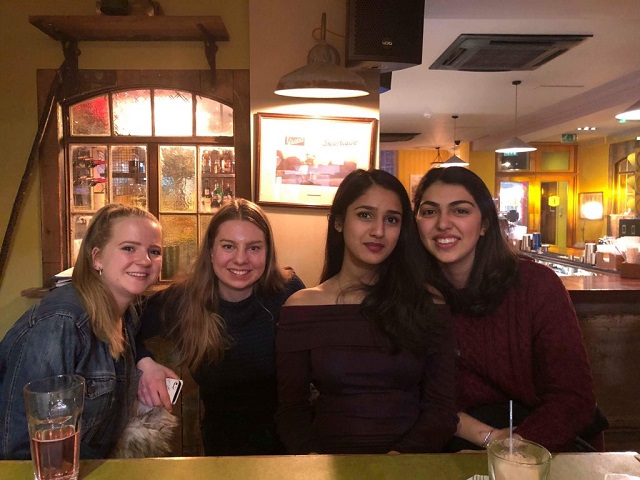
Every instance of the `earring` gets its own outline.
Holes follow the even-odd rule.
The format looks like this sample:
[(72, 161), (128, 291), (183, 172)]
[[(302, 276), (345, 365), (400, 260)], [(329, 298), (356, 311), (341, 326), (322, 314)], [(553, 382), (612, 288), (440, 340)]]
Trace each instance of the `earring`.
[(94, 266), (94, 267), (98, 272), (100, 277), (101, 275), (102, 277), (102, 271), (103, 269), (99, 267)]

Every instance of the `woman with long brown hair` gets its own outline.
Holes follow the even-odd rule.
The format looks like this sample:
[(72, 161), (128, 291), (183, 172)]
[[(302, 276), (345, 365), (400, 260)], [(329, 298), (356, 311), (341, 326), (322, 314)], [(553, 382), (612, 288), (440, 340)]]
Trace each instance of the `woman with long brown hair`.
[(265, 213), (258, 205), (243, 199), (238, 199), (221, 207), (211, 220), (195, 263), (187, 277), (151, 298), (142, 311), (142, 327), (138, 342), (141, 353), (138, 365), (144, 372), (138, 397), (146, 404), (170, 407), (164, 386), (165, 378), (174, 374), (145, 355), (143, 341), (155, 335), (162, 335), (174, 342), (178, 353), (178, 364), (187, 365), (198, 385), (204, 408), (201, 430), (205, 455), (250, 455), (283, 453), (276, 435), (273, 417), (277, 403), (274, 352), (275, 331), (281, 306), (292, 293), (304, 287), (300, 279), (291, 272), (278, 267), (272, 231)]

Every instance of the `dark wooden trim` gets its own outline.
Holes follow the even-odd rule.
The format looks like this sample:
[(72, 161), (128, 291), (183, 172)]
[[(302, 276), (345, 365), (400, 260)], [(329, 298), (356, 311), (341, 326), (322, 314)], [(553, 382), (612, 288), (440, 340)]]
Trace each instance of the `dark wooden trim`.
[[(203, 70), (78, 70), (78, 82), (60, 98), (56, 116), (58, 122), (51, 122), (45, 132), (39, 152), (39, 166), (41, 178), (42, 224), (42, 285), (48, 285), (51, 277), (71, 265), (71, 250), (68, 239), (70, 217), (68, 206), (68, 187), (65, 180), (68, 176), (61, 141), (63, 134), (57, 127), (65, 123), (59, 120), (61, 110), (60, 106), (109, 91), (139, 87), (152, 88), (175, 88), (210, 97), (228, 105), (234, 110), (234, 141), (236, 152), (236, 196), (251, 198), (251, 140), (250, 135), (249, 70), (221, 70), (217, 72), (217, 85), (212, 85), (210, 71)], [(47, 90), (56, 70), (39, 70), (37, 78), (39, 114), (44, 108)], [(149, 202), (158, 202), (157, 186), (149, 185)], [(229, 144), (228, 137), (214, 137), (214, 143), (222, 145)], [(152, 143), (163, 142), (171, 139), (155, 137)], [(105, 139), (90, 138), (88, 143), (96, 142), (104, 143)], [(149, 164), (148, 168), (157, 173), (157, 166)], [(77, 138), (78, 142), (84, 143), (84, 139)], [(151, 208), (153, 214), (159, 213)], [(149, 157), (151, 163), (155, 158)]]

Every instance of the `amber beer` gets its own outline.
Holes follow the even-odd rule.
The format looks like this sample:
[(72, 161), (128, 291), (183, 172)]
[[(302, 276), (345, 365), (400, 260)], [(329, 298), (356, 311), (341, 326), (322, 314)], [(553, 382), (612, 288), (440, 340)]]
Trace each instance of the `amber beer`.
[(71, 425), (36, 431), (31, 441), (31, 452), (35, 470), (34, 474), (39, 480), (68, 479), (77, 478), (79, 471), (79, 432)]
[(84, 378), (76, 375), (59, 375), (29, 382), (24, 388), (25, 408), (29, 431), (33, 471), (36, 480), (74, 480), (78, 478), (79, 471), (80, 429), (84, 395)]

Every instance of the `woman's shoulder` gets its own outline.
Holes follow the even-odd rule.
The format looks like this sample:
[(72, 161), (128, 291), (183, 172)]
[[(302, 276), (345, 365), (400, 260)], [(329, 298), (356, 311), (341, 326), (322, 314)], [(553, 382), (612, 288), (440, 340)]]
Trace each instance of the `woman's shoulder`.
[(79, 293), (71, 283), (54, 289), (46, 295), (36, 307), (34, 313), (36, 319), (53, 316), (59, 316), (63, 318), (72, 318), (76, 321), (80, 322), (88, 320), (87, 312)]
[(284, 305), (287, 306), (297, 306), (320, 305), (335, 304), (335, 297), (330, 298), (327, 291), (321, 285), (314, 287), (301, 289), (292, 294), (287, 300)]

